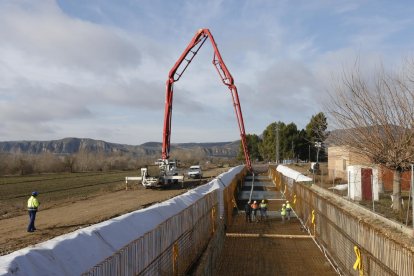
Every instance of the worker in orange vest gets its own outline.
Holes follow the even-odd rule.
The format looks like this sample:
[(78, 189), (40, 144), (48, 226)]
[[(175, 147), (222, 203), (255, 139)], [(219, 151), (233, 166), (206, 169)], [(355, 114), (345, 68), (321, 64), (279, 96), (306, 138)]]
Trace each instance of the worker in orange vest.
[(252, 210), (252, 215), (253, 213), (252, 219), (253, 223), (254, 221), (258, 222), (257, 213), (257, 212), (259, 208), (259, 204), (258, 206), (257, 201), (255, 201), (251, 204)]

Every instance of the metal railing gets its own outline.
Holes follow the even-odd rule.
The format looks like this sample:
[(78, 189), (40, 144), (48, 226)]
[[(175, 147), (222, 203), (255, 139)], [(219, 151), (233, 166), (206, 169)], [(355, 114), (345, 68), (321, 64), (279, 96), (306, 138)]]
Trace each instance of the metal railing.
[(303, 225), (313, 237), (315, 241), (342, 275), (414, 275), (414, 252), (412, 239), (401, 233), (397, 235), (397, 230), (365, 215), (358, 211), (360, 207), (328, 192), (323, 194), (322, 189), (309, 185), (297, 183), (281, 175), (272, 168), (269, 173), (276, 185), (293, 204), (293, 208), (298, 218), (302, 221)]

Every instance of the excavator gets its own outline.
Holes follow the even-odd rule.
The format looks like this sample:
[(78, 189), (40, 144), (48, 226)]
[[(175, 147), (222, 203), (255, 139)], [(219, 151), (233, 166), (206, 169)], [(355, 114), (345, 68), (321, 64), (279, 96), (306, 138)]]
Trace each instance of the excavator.
[(141, 177), (126, 177), (126, 182), (129, 180), (139, 180), (145, 188), (164, 186), (176, 181), (182, 181), (184, 177), (177, 174), (176, 162), (169, 160), (171, 128), (173, 97), (173, 86), (182, 76), (205, 42), (209, 39), (214, 49), (213, 63), (223, 83), (230, 90), (236, 115), (247, 168), (249, 171), (253, 172), (249, 153), (247, 145), (243, 118), (237, 90), (233, 78), (223, 60), (212, 35), (209, 29), (199, 29), (194, 36), (184, 51), (169, 72), (168, 78), (166, 82), (166, 94), (163, 131), (162, 148), (162, 158), (155, 163), (158, 168), (159, 173), (156, 175), (149, 173), (149, 167), (141, 168)]

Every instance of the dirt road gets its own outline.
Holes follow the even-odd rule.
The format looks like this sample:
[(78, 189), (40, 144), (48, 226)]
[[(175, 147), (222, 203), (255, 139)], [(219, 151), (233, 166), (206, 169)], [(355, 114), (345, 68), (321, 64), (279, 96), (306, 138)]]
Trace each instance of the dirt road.
[(4, 255), (16, 250), (23, 248), (84, 227), (136, 210), (140, 209), (155, 203), (166, 200), (187, 191), (186, 189), (180, 189), (158, 190), (140, 188), (138, 188), (114, 192), (81, 201), (68, 203), (64, 205), (45, 210), (40, 209), (37, 214), (36, 223), (37, 232), (31, 233), (26, 232), (28, 221), (28, 215), (19, 216), (11, 218), (0, 220), (0, 246), (1, 244), (0, 254)]

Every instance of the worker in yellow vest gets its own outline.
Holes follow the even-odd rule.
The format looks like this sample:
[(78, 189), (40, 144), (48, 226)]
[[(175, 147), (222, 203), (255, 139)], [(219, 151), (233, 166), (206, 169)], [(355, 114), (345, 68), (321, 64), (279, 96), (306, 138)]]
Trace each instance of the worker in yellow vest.
[(288, 220), (290, 220), (290, 216), (292, 209), (291, 205), (290, 205), (289, 201), (286, 201), (286, 208), (287, 216)]
[(260, 204), (260, 208), (261, 220), (263, 220), (263, 219), (267, 220), (267, 204), (266, 200), (263, 199)]
[(286, 204), (283, 204), (282, 207), (281, 211), (282, 223), (286, 222), (285, 221), (286, 213)]
[(37, 211), (40, 204), (37, 198), (38, 194), (38, 192), (34, 191), (31, 195), (27, 202), (27, 206), (29, 215), (29, 224), (27, 230), (27, 232), (34, 232), (36, 229), (35, 224), (35, 220)]

